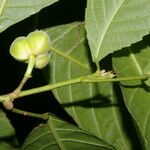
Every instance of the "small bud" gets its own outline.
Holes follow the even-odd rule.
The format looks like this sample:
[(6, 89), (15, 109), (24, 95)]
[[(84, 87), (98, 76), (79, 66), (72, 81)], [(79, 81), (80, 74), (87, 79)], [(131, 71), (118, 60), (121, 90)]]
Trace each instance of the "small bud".
[(49, 52), (50, 48), (50, 46), (51, 42), (49, 37), (46, 32), (42, 31), (33, 31), (35, 32), (31, 32), (27, 37), (28, 43), (30, 48), (32, 52), (32, 54), (37, 55), (43, 54)]
[(3, 106), (8, 110), (14, 109), (12, 108), (14, 107), (12, 101), (5, 101), (4, 103), (3, 101)]
[(100, 76), (106, 78), (111, 78), (115, 77), (115, 73), (114, 75), (113, 71), (108, 71), (107, 73), (104, 69), (100, 71)]
[(29, 50), (28, 44), (26, 38), (27, 37), (19, 37), (17, 38), (13, 41), (13, 42), (10, 47), (10, 54), (16, 59), (20, 61), (24, 61), (28, 60), (31, 53), (30, 48)]
[(49, 63), (50, 59), (50, 53), (45, 53), (47, 54), (40, 55), (36, 57), (35, 66), (35, 68), (42, 69), (43, 68)]

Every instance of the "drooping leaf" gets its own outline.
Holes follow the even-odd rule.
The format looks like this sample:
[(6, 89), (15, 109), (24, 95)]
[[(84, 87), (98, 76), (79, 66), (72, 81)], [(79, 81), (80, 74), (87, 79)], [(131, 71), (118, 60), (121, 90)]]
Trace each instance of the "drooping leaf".
[(3, 113), (0, 109), (0, 150), (8, 150), (12, 149), (14, 150), (18, 148), (14, 148), (18, 146), (19, 146), (17, 140), (16, 141), (15, 131), (10, 122), (4, 113), (4, 111)]
[(124, 47), (130, 46), (131, 44), (141, 40), (143, 36), (148, 34), (150, 30), (150, 1), (148, 0), (88, 0), (87, 5), (85, 21), (88, 39), (91, 50), (93, 61), (96, 62), (100, 61), (103, 58), (109, 54)]
[[(74, 119), (78, 123), (79, 127), (101, 138), (109, 143), (114, 145), (118, 149), (125, 149), (130, 150), (132, 146), (131, 145), (129, 138), (126, 133), (122, 120), (122, 115), (121, 117), (118, 101), (114, 97), (113, 89), (111, 84), (94, 84), (91, 83), (87, 84), (82, 84), (72, 85), (54, 90), (52, 91), (57, 99), (67, 111)], [(82, 23), (71, 23), (73, 24), (64, 25), (48, 29), (47, 28), (47, 32), (52, 40), (52, 48), (53, 50), (51, 60), (49, 67), (46, 71), (46, 77), (49, 82), (54, 83), (75, 78), (80, 76), (85, 75), (91, 74), (92, 70), (90, 66), (92, 61), (89, 55), (89, 49), (87, 46), (84, 27)]]
[[(149, 134), (150, 130), (150, 93), (148, 87), (144, 85), (142, 81), (127, 81), (125, 82), (121, 82), (121, 86), (125, 102), (128, 109), (132, 116), (136, 122), (136, 126), (139, 132), (141, 139), (141, 140), (146, 148), (148, 150), (150, 149), (150, 138)], [(131, 77), (138, 76), (143, 74), (143, 70), (145, 67), (150, 61), (150, 47), (145, 42), (147, 41), (143, 41), (127, 49), (121, 50), (115, 53), (114, 60), (113, 58), (113, 63), (115, 71), (116, 72), (118, 77)], [(149, 38), (146, 39), (149, 41)]]
[(56, 0), (24, 0), (0, 0), (0, 33), (6, 29), (10, 26), (30, 16), (36, 13), (41, 10), (41, 9), (50, 5), (59, 0)]
[(22, 150), (35, 150), (33, 149), (40, 150), (42, 149), (47, 150), (79, 150), (77, 149), (86, 150), (111, 150), (115, 149), (103, 141), (96, 137), (78, 128), (77, 127), (67, 123), (51, 115), (50, 114), (48, 122), (37, 128), (32, 131), (29, 136), (26, 140), (22, 148)]

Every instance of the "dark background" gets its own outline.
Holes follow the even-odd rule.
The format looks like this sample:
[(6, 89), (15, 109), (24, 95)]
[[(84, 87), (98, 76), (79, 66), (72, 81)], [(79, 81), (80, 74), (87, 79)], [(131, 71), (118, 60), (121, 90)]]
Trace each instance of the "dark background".
[[(36, 29), (42, 29), (53, 26), (63, 24), (70, 23), (76, 21), (84, 21), (84, 13), (86, 5), (86, 0), (60, 0), (59, 2), (47, 7), (40, 11), (40, 13), (34, 15), (12, 26), (5, 31), (0, 35), (0, 49), (1, 53), (0, 68), (1, 69), (0, 76), (0, 94), (5, 94), (14, 90), (20, 82), (23, 76), (26, 69), (26, 64), (18, 62), (11, 57), (9, 53), (9, 49), (10, 45), (15, 38), (19, 36), (26, 35), (30, 32)], [(24, 110), (38, 113), (51, 112), (72, 123), (75, 123), (70, 116), (68, 116), (59, 103), (56, 101), (51, 92), (47, 92), (45, 93), (39, 94), (26, 97), (15, 100), (14, 105), (16, 108)], [(27, 117), (9, 112), (6, 111), (8, 116), (16, 130), (18, 138), (20, 143), (22, 143), (31, 130), (36, 126), (43, 121), (36, 118)], [(24, 89), (27, 89), (40, 86), (42, 85), (46, 85), (46, 82), (41, 71), (37, 70), (33, 70), (33, 78), (30, 79), (25, 86)], [(38, 21), (36, 27), (35, 24), (38, 17)]]

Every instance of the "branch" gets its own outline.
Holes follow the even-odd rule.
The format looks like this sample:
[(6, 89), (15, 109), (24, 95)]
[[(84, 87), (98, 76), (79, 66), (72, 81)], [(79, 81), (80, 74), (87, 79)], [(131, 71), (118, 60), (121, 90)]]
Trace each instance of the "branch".
[[(21, 91), (16, 98), (18, 98), (26, 96), (35, 94), (44, 92), (52, 90), (58, 88), (66, 86), (75, 84), (80, 83), (92, 83), (109, 82), (118, 82), (123, 81), (140, 80), (145, 80), (149, 78), (150, 78), (150, 77), (149, 73), (148, 75), (137, 76), (131, 77), (115, 78), (110, 78), (103, 76), (97, 75), (97, 72), (96, 74), (88, 75), (89, 76), (84, 76), (77, 78), (60, 82), (39, 87), (30, 89), (28, 90)], [(9, 94), (5, 95), (0, 96), (0, 102), (3, 102), (9, 100)]]
[(94, 78), (90, 77), (94, 74), (88, 76), (84, 76), (77, 78), (65, 81), (57, 83), (51, 84), (44, 86), (31, 89), (22, 91), (18, 96), (19, 97), (17, 98), (26, 96), (30, 95), (44, 92), (48, 91), (62, 87), (75, 84), (80, 83), (94, 83), (98, 82), (96, 83), (105, 82), (118, 82), (123, 81), (140, 80), (145, 80), (149, 78), (150, 78), (150, 75), (135, 76), (133, 77), (116, 78), (106, 78), (102, 77)]
[(39, 118), (44, 120), (48, 120), (49, 116), (48, 113), (40, 114), (30, 112), (21, 110), (19, 109), (14, 108), (10, 111), (12, 112), (26, 116), (34, 117)]

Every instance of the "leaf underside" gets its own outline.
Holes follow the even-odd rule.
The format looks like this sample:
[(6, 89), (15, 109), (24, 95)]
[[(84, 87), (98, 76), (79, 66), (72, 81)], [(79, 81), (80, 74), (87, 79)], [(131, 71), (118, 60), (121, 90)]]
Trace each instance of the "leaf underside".
[[(126, 105), (129, 111), (133, 117), (136, 123), (137, 128), (139, 132), (139, 133), (143, 139), (144, 144), (143, 144), (146, 148), (148, 150), (150, 149), (150, 134), (149, 136), (150, 130), (150, 96), (149, 87), (148, 87), (143, 83), (145, 82), (137, 81), (127, 82), (127, 81), (121, 83), (121, 87)], [(115, 53), (113, 60), (113, 65), (118, 77), (129, 77), (133, 76), (142, 75), (144, 69), (147, 64), (150, 63), (150, 48), (147, 43), (147, 40), (149, 43), (149, 36), (142, 41), (134, 45), (130, 48), (129, 49), (125, 49)]]
[(59, 0), (35, 0), (12, 0), (0, 0), (0, 33), (6, 29), (10, 26), (30, 16), (36, 13), (45, 7), (46, 7), (58, 1)]
[(130, 46), (131, 44), (141, 40), (143, 36), (149, 34), (150, 28), (150, 1), (148, 0), (88, 0), (87, 3), (85, 22), (87, 32), (87, 36), (89, 43), (93, 60), (95, 62), (97, 62), (109, 54), (122, 48)]
[(33, 130), (28, 137), (23, 145), (22, 150), (35, 150), (33, 149), (40, 150), (79, 150), (77, 149), (86, 150), (111, 150), (115, 149), (113, 148), (109, 145), (96, 137), (76, 127), (53, 116), (49, 116), (49, 119), (47, 123), (40, 126)]
[[(114, 97), (113, 89), (111, 84), (103, 83), (105, 84), (94, 84), (91, 83), (87, 84), (78, 84), (60, 88), (52, 91), (57, 99), (67, 111), (75, 120), (79, 127), (93, 134), (109, 143), (114, 145), (118, 149), (124, 149), (131, 150), (131, 144), (129, 139), (125, 132), (123, 123), (122, 122), (122, 117), (120, 113), (120, 108), (118, 102)], [(71, 23), (73, 24), (64, 25), (48, 29), (47, 28), (47, 32), (52, 40), (52, 49), (57, 50), (52, 52), (52, 56), (50, 64), (46, 71), (45, 76), (49, 83), (55, 83), (85, 75), (91, 74), (91, 63), (92, 61), (90, 57), (89, 51), (90, 51), (87, 45), (85, 37), (85, 32), (84, 28), (83, 23)]]

